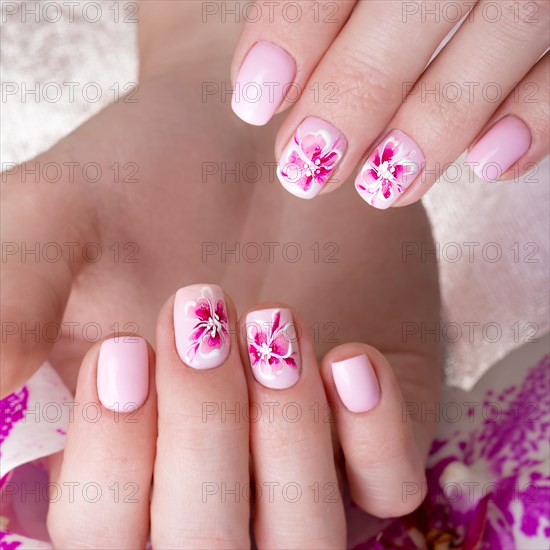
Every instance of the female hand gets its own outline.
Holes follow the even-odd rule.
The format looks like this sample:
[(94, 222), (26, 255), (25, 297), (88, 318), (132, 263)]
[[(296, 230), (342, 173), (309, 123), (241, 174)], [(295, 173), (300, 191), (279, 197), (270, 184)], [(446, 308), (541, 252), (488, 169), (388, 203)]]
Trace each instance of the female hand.
[(254, 540), (259, 548), (343, 548), (347, 542), (340, 472), (334, 459), (341, 454), (331, 441), (332, 421), (342, 447), (351, 494), (358, 506), (380, 517), (397, 516), (414, 510), (422, 501), (422, 489), (407, 498), (405, 487), (423, 487), (426, 446), (417, 440), (412, 422), (403, 421), (404, 398), (390, 365), (381, 353), (365, 344), (345, 344), (330, 351), (318, 366), (308, 329), (295, 311), (277, 303), (256, 305), (237, 320), (231, 300), (217, 285), (194, 285), (183, 288), (163, 306), (156, 325), (156, 355), (142, 337), (123, 335), (94, 346), (82, 361), (65, 450), (51, 461), (50, 491), (54, 494), (48, 516), (48, 530), (56, 548), (144, 548), (150, 531), (152, 548), (250, 548), (249, 522), (252, 504)]
[[(279, 130), (275, 144), (279, 178), (286, 190), (299, 197), (310, 199), (322, 192), (330, 192), (342, 185), (361, 161), (354, 185), (362, 198), (377, 209), (410, 204), (421, 198), (451, 163), (470, 147), (466, 164), (457, 168), (488, 181), (511, 178), (529, 170), (549, 152), (549, 80), (548, 29), (550, 9), (547, 1), (422, 1), (352, 0), (292, 2), (285, 0), (276, 3), (260, 0), (242, 16), (248, 19), (234, 56), (232, 70), (234, 85), (233, 110), (243, 121), (260, 126), (268, 122), (273, 114), (291, 109)], [(463, 22), (432, 62), (438, 46), (464, 16)]]

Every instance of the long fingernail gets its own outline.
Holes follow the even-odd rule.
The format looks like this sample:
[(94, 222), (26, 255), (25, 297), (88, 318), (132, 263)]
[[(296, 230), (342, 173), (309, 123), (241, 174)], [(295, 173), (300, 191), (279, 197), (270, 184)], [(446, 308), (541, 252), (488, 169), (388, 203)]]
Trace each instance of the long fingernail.
[(105, 340), (100, 347), (97, 369), (97, 389), (99, 399), (103, 406), (111, 410), (123, 413), (132, 412), (141, 406), (147, 400), (149, 385), (149, 372), (147, 343), (142, 337), (121, 336), (116, 339)]
[(232, 109), (237, 116), (247, 123), (260, 126), (266, 124), (276, 112), (288, 90), (288, 86), (294, 79), (296, 72), (296, 65), (294, 59), (282, 48), (270, 42), (260, 41), (255, 44), (247, 55), (238, 73), (235, 84), (232, 101)]
[(251, 368), (256, 380), (268, 388), (283, 389), (293, 386), (298, 380), (300, 376), (301, 361), (295, 328), (290, 310), (286, 309), (267, 309), (248, 313), (246, 321), (247, 344)]
[(176, 347), (181, 360), (188, 365), (197, 369), (208, 369), (218, 367), (227, 359), (230, 349), (230, 342), (227, 310), (222, 289), (216, 285), (192, 285), (180, 289), (176, 294), (174, 305), (174, 326)]
[(317, 117), (307, 117), (298, 127), (294, 135), (282, 153), (278, 165), (277, 172), (282, 185), (291, 193), (299, 197), (307, 199), (315, 197), (332, 176), (345, 153), (347, 149), (347, 140), (342, 132), (327, 122)]
[(425, 158), (419, 146), (409, 137), (399, 130), (392, 130), (379, 144), (372, 152), (362, 168), (356, 179), (355, 185), (358, 192), (363, 199), (376, 208), (385, 209), (393, 205), (397, 200), (412, 184), (424, 166)]
[(332, 363), (333, 378), (340, 398), (348, 410), (355, 413), (361, 413), (366, 412), (374, 408), (380, 400), (380, 388), (373, 368), (366, 354)]
[(467, 163), (471, 165), (475, 174), (485, 181), (495, 181), (514, 164), (529, 150), (531, 143), (531, 136), (528, 126), (515, 116), (507, 116), (499, 121), (472, 147), (467, 156)]

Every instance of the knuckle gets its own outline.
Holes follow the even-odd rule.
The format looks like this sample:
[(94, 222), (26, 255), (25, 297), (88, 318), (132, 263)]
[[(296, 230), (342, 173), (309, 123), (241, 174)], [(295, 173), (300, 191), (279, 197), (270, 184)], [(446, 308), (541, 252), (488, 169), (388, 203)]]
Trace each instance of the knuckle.
[(250, 542), (246, 534), (236, 534), (233, 538), (230, 533), (224, 532), (215, 533), (215, 527), (209, 526), (207, 533), (203, 532), (198, 529), (190, 530), (180, 525), (175, 525), (169, 534), (165, 532), (157, 534), (155, 528), (153, 528), (152, 536), (153, 548), (215, 548), (221, 550), (225, 549), (230, 550), (237, 548), (250, 548)]
[(395, 517), (401, 517), (409, 514), (415, 511), (422, 502), (419, 500), (410, 500), (406, 501), (398, 499), (386, 499), (377, 503), (375, 510), (371, 510), (372, 514), (379, 518), (383, 519)]
[(207, 455), (222, 446), (229, 451), (236, 445), (238, 446), (246, 437), (248, 425), (243, 419), (225, 422), (219, 419), (204, 419), (200, 413), (195, 414), (181, 411), (177, 411), (162, 417), (159, 422), (159, 448), (164, 446), (177, 456), (185, 455), (190, 452)]
[(327, 73), (335, 75), (338, 86), (337, 100), (338, 104), (337, 109), (353, 119), (357, 119), (357, 113), (374, 112), (382, 113), (388, 110), (388, 105), (396, 104), (400, 99), (401, 89), (397, 84), (397, 80), (390, 70), (371, 56), (364, 55), (354, 48), (346, 48), (337, 56), (332, 56), (328, 62)]
[[(295, 456), (299, 459), (306, 460), (320, 449), (326, 449), (325, 445), (330, 444), (330, 432), (326, 423), (313, 421), (305, 413), (311, 405), (305, 400), (300, 406), (300, 414), (296, 417), (291, 417), (278, 410), (274, 412), (273, 417), (263, 416), (260, 422), (251, 426), (251, 442), (258, 448), (269, 449), (269, 458), (275, 461), (286, 460), (288, 456)], [(284, 405), (281, 410), (284, 410)]]
[(405, 460), (408, 460), (411, 455), (411, 449), (413, 444), (409, 431), (405, 428), (401, 428), (390, 437), (382, 438), (373, 445), (373, 442), (365, 438), (355, 444), (353, 451), (353, 460), (355, 464), (367, 464), (375, 467), (384, 465), (390, 463), (399, 463)]
[(471, 105), (462, 105), (458, 103), (451, 104), (444, 101), (434, 101), (429, 106), (429, 115), (422, 117), (419, 121), (419, 134), (423, 135), (425, 140), (429, 145), (431, 150), (441, 150), (442, 144), (449, 143), (448, 134), (459, 128), (467, 128), (476, 123), (475, 119), (480, 117), (475, 108), (473, 110)]
[(111, 548), (127, 548), (128, 541), (124, 540), (108, 529), (102, 528), (99, 524), (94, 521), (79, 521), (79, 518), (92, 517), (88, 514), (77, 513), (71, 514), (73, 519), (68, 522), (66, 517), (61, 517), (57, 512), (49, 512), (47, 520), (47, 526), (49, 534), (56, 548), (69, 548), (77, 550), (84, 549)]
[(392, 469), (383, 471), (376, 477), (376, 482), (369, 482), (363, 479), (354, 479), (350, 489), (352, 497), (359, 507), (368, 513), (380, 518), (397, 517), (406, 515), (417, 509), (421, 504), (426, 491), (426, 480), (424, 471), (410, 472), (405, 476), (395, 476)]
[[(546, 45), (548, 24), (550, 19), (550, 3), (546, 0), (519, 0), (514, 3), (514, 9), (502, 9), (502, 25), (499, 25), (499, 38), (510, 47), (510, 42), (520, 45), (524, 45), (526, 38), (532, 43), (537, 40), (543, 40)], [(501, 53), (500, 47), (496, 53)]]

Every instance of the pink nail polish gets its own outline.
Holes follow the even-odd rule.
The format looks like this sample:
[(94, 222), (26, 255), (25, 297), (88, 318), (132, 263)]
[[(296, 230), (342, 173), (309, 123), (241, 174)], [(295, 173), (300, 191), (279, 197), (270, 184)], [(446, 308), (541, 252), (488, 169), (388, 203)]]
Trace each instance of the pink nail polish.
[(227, 310), (222, 289), (216, 285), (192, 285), (180, 289), (176, 294), (174, 306), (174, 326), (176, 346), (180, 359), (189, 366), (198, 369), (208, 369), (218, 367), (227, 359), (230, 349), (230, 342)]
[(348, 410), (355, 413), (361, 413), (366, 412), (374, 408), (380, 400), (380, 388), (373, 368), (366, 354), (355, 357), (332, 363), (333, 378), (340, 398)]
[(527, 126), (519, 119), (514, 116), (507, 116), (499, 121), (487, 131), (481, 139), (472, 147), (467, 156), (467, 163), (471, 165), (475, 174), (480, 178), (486, 181), (495, 181), (514, 164), (529, 150), (531, 143), (531, 135)]
[(284, 389), (292, 386), (299, 380), (301, 363), (296, 333), (291, 313), (288, 309), (268, 309), (250, 312), (247, 316), (246, 321), (247, 344), (251, 367), (255, 378), (267, 388)]
[(116, 339), (105, 340), (100, 347), (97, 369), (97, 388), (99, 400), (105, 408), (122, 413), (132, 412), (143, 405), (148, 395), (149, 379), (148, 351), (146, 342), (142, 337), (128, 336), (121, 336)]
[(244, 121), (250, 124), (260, 126), (266, 124), (276, 112), (288, 91), (288, 85), (293, 82), (296, 72), (296, 65), (292, 57), (282, 48), (270, 42), (260, 41), (255, 44), (247, 55), (237, 75), (232, 101), (232, 108), (235, 114)]
[(392, 130), (379, 144), (373, 151), (363, 166), (355, 181), (356, 190), (364, 200), (376, 208), (385, 209), (391, 206), (412, 184), (424, 166), (425, 158), (421, 150), (413, 140), (400, 130)]
[(280, 158), (277, 170), (278, 176), (283, 186), (291, 193), (301, 198), (310, 199), (316, 196), (331, 177), (342, 159), (347, 149), (347, 140), (342, 132), (327, 122), (317, 117), (307, 117), (298, 127), (293, 137), (287, 145)]

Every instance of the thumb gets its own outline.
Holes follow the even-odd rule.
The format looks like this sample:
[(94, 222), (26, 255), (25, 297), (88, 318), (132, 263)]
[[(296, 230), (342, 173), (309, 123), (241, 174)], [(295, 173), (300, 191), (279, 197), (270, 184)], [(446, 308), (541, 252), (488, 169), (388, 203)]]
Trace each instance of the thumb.
[(61, 323), (70, 292), (73, 280), (81, 266), (82, 258), (74, 254), (74, 245), (80, 242), (91, 232), (85, 229), (92, 226), (86, 220), (82, 187), (68, 181), (46, 182), (43, 178), (43, 166), (62, 163), (52, 162), (43, 156), (19, 166), (12, 166), (9, 171), (1, 174), (2, 188), (1, 211), (2, 259), (0, 271), (0, 311), (2, 339), (0, 350), (0, 397), (4, 397), (25, 383), (47, 358), (54, 342), (58, 339)]

